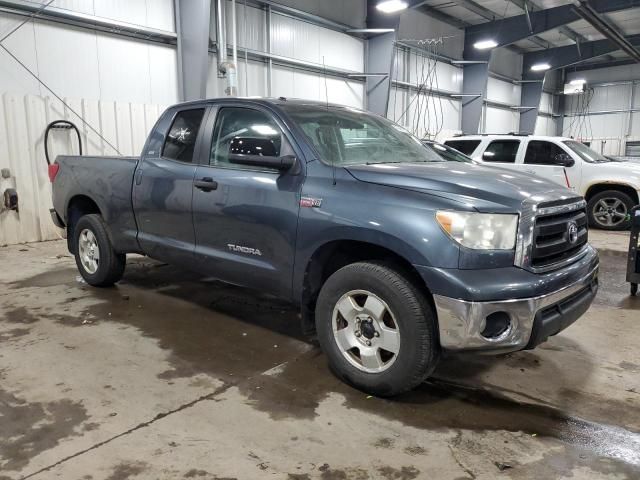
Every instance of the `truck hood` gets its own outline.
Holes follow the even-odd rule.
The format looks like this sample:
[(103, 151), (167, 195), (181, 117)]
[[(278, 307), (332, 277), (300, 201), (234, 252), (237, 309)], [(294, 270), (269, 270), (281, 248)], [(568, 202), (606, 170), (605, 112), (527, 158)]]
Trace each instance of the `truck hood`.
[(532, 175), (526, 175), (496, 167), (486, 167), (478, 164), (455, 162), (427, 162), (423, 163), (387, 163), (367, 165), (354, 165), (346, 168), (358, 181), (401, 188), (439, 196), (465, 205), (467, 209), (471, 208), (483, 212), (517, 212), (521, 210), (523, 200), (537, 196), (548, 200), (548, 192), (557, 192), (556, 198), (560, 198), (563, 194), (567, 197), (576, 197), (575, 193), (556, 184)]

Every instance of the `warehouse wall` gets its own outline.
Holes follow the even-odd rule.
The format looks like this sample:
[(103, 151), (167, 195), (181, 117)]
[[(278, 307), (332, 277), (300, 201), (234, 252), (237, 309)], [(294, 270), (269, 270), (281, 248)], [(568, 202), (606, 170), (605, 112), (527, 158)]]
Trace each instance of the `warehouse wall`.
[(605, 154), (624, 155), (626, 142), (640, 142), (640, 84), (637, 80), (640, 76), (640, 65), (628, 65), (602, 69), (567, 73), (567, 83), (576, 78), (584, 78), (587, 82), (588, 94), (567, 95), (565, 99), (565, 116), (563, 120), (563, 134), (591, 142), (593, 148)]
[[(271, 44), (271, 53), (284, 57), (313, 63), (319, 67), (323, 65), (361, 73), (364, 69), (364, 41), (337, 31), (274, 12), (271, 17), (271, 29), (267, 32), (267, 14), (265, 10), (250, 6), (246, 6), (246, 16), (244, 5), (237, 1), (238, 35), (238, 45), (259, 52), (267, 52), (268, 38)], [(271, 70), (266, 62), (247, 60), (239, 54), (239, 94), (243, 96), (282, 96), (324, 101), (328, 98), (330, 102), (345, 104), (360, 108), (364, 108), (364, 82), (337, 78), (330, 75), (326, 75), (326, 89), (324, 75), (274, 63)], [(210, 55), (209, 75), (207, 87), (207, 97), (224, 96), (225, 80), (217, 77), (217, 56)], [(231, 25), (231, 9), (228, 1), (227, 12), (227, 25)], [(227, 27), (227, 40), (230, 46), (232, 42), (231, 29)]]
[[(63, 98), (124, 155), (139, 154), (148, 130), (166, 105), (177, 102), (177, 62), (175, 48), (44, 21), (30, 21), (2, 43), (59, 95)], [(0, 196), (8, 188), (16, 188), (19, 196), (19, 211), (0, 211), (0, 244), (45, 240), (59, 238), (60, 233), (50, 220), (51, 193), (45, 162), (43, 136), (47, 123), (56, 119), (70, 119), (81, 129), (85, 153), (115, 155), (114, 151), (56, 99), (4, 51), (0, 51), (0, 169), (8, 169), (10, 178), (0, 178)], [(174, 31), (172, 0), (80, 0), (76, 1), (58, 0), (54, 4), (59, 7), (165, 30)], [(65, 131), (54, 131), (49, 142), (52, 155), (76, 152), (77, 142)], [(0, 37), (24, 21), (24, 17), (0, 13)]]

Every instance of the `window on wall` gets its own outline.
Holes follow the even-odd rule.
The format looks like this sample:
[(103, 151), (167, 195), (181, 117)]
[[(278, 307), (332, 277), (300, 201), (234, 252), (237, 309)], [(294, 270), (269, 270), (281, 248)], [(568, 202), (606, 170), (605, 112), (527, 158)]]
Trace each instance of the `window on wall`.
[(562, 148), (551, 142), (545, 141), (530, 141), (527, 146), (524, 162), (526, 164), (551, 165), (562, 165), (556, 161), (556, 155), (566, 153)]
[(162, 157), (182, 162), (189, 163), (193, 163), (194, 150), (196, 141), (205, 110), (201, 108), (180, 111), (176, 115), (163, 145)]
[(516, 157), (520, 143), (520, 140), (495, 140), (489, 144), (482, 156), (482, 160), (486, 162), (507, 163), (515, 163)]

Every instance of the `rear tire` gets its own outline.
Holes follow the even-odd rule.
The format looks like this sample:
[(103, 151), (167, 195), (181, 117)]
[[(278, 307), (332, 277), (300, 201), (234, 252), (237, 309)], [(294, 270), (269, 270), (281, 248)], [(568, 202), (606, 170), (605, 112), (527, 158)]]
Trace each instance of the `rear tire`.
[(88, 284), (97, 287), (108, 287), (120, 280), (124, 272), (126, 264), (126, 255), (115, 252), (105, 223), (101, 216), (97, 214), (89, 214), (81, 217), (77, 222), (74, 228), (74, 247), (76, 264), (81, 275)]
[(332, 371), (342, 380), (358, 389), (380, 397), (389, 397), (411, 390), (424, 381), (436, 366), (439, 356), (436, 316), (422, 292), (397, 269), (387, 264), (375, 262), (359, 262), (343, 267), (328, 278), (320, 291), (316, 307), (316, 325), (319, 343), (326, 354)]
[(613, 231), (618, 230), (628, 230), (631, 225), (630, 213), (635, 204), (632, 198), (625, 193), (617, 190), (608, 190), (597, 194), (590, 198), (588, 202), (587, 209), (590, 227)]

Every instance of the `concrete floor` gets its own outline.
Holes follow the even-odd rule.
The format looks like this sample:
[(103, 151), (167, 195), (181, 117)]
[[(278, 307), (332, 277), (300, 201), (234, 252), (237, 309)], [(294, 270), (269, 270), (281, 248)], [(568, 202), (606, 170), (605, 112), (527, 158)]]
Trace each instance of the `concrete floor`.
[(349, 479), (640, 478), (640, 298), (629, 298), (624, 276), (624, 238), (594, 235), (594, 243), (608, 249), (602, 253), (601, 290), (589, 313), (567, 330), (535, 350), (497, 357), (462, 356), (445, 359), (432, 379), (412, 393), (393, 400), (374, 399), (339, 382), (329, 373), (322, 353), (298, 334), (297, 313), (290, 306), (235, 287), (226, 286), (141, 257), (130, 260), (124, 280), (114, 289), (94, 289), (81, 282), (63, 241), (0, 248), (0, 479), (20, 478), (80, 480), (167, 479)]

